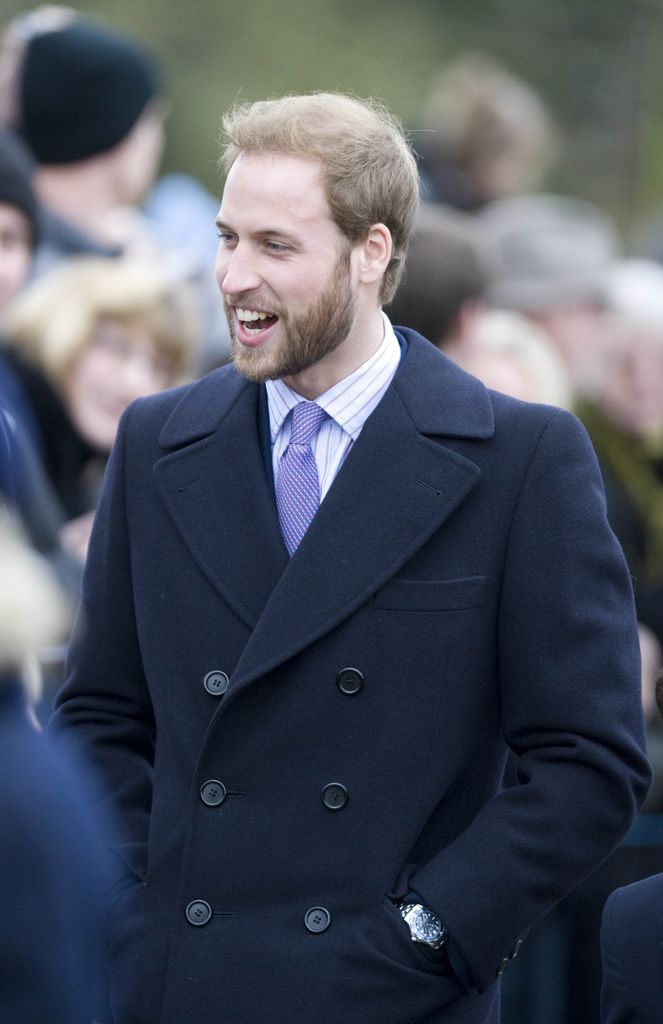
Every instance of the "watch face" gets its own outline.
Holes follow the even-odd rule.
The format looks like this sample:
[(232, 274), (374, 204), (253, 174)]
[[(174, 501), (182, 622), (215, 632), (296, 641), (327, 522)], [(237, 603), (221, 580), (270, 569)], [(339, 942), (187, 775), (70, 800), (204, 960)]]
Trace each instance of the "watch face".
[(411, 918), (411, 928), (413, 933), (420, 941), (428, 943), (435, 943), (440, 939), (443, 933), (442, 925), (440, 919), (430, 911), (424, 908), (418, 908)]

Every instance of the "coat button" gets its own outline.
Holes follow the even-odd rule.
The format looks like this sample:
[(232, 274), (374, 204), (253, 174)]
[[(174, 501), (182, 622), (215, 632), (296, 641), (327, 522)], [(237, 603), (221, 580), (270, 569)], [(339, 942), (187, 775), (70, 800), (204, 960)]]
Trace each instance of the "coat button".
[(321, 798), (324, 806), (331, 810), (338, 810), (344, 807), (348, 801), (349, 797), (348, 791), (345, 786), (339, 783), (332, 783), (325, 786), (321, 793)]
[(363, 674), (359, 670), (349, 667), (341, 670), (337, 676), (337, 684), (341, 692), (347, 695), (354, 695), (360, 692), (364, 684)]
[(229, 685), (229, 678), (227, 674), (220, 670), (212, 670), (205, 675), (203, 682), (204, 687), (207, 692), (214, 696), (222, 696), (226, 691)]
[(202, 801), (208, 806), (213, 807), (219, 806), (226, 799), (227, 791), (223, 783), (217, 780), (208, 780), (201, 786), (200, 793)]
[(329, 926), (331, 921), (331, 917), (327, 909), (322, 907), (313, 907), (306, 912), (304, 919), (305, 927), (312, 933), (319, 933), (325, 931)]
[(201, 900), (194, 900), (187, 906), (185, 914), (189, 923), (195, 926), (202, 926), (207, 924), (211, 918), (212, 914), (211, 906), (205, 901)]
[(504, 957), (499, 963), (497, 967), (496, 973), (498, 977), (504, 974), (509, 965), (509, 959)]

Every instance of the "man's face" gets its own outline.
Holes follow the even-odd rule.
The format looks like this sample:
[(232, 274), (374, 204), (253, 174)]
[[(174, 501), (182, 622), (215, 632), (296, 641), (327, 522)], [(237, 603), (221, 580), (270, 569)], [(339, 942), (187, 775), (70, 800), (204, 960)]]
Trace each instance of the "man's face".
[(353, 284), (350, 245), (333, 222), (321, 182), (321, 168), (317, 161), (288, 155), (241, 155), (234, 163), (227, 178), (218, 219), (220, 239), (216, 268), (232, 339), (232, 356), (237, 371), (254, 381), (295, 376), (334, 352), (350, 334), (356, 317), (356, 296)]

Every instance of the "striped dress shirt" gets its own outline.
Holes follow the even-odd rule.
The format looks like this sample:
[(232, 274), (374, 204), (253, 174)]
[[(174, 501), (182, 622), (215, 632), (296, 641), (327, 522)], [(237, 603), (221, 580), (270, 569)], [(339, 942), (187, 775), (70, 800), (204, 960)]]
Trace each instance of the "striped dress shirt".
[[(384, 335), (380, 347), (366, 362), (315, 400), (327, 415), (312, 445), (319, 476), (321, 501), (326, 494), (348, 453), (359, 436), (365, 422), (380, 400), (391, 382), (400, 360), (401, 353), (400, 346), (388, 318), (383, 313)], [(291, 410), (304, 399), (281, 380), (266, 381), (274, 476), (277, 481), (280, 460), (288, 445), (291, 429)]]

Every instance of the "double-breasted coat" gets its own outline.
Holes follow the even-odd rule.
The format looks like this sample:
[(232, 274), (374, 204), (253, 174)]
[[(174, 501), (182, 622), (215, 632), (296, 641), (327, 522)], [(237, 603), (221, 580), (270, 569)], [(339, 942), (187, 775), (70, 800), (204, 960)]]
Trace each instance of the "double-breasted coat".
[[(630, 578), (606, 519), (599, 472), (587, 437), (572, 415), (488, 392), (413, 332), (399, 330), (405, 353), (392, 383), (365, 426), (291, 561), (280, 536), (269, 463), (261, 437), (262, 389), (225, 367), (190, 386), (137, 402), (124, 417), (109, 468), (91, 545), (80, 620), (56, 717), (91, 747), (125, 827), (115, 847), (131, 882), (120, 903), (114, 950), (114, 1007), (118, 1024), (250, 1024), (267, 1019), (274, 1024), (481, 1024), (498, 1020), (498, 981), (533, 923), (607, 855), (629, 826), (648, 785), (639, 698), (639, 662)], [(469, 974), (470, 986), (415, 945), (392, 900), (413, 890), (440, 915)], [(501, 787), (507, 751), (517, 758), (518, 785)]]

